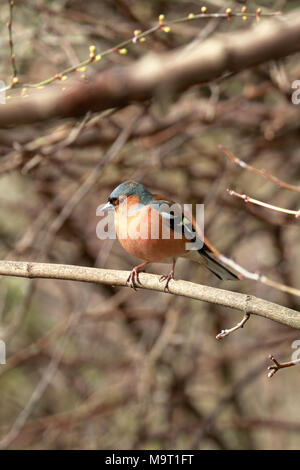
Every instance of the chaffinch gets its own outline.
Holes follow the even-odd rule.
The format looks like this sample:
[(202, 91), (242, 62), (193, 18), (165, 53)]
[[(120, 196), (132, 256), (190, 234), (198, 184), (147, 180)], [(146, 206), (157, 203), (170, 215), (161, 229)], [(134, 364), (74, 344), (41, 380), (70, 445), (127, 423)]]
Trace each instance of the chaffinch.
[[(107, 204), (102, 207), (102, 211), (114, 210), (116, 234), (123, 248), (132, 255), (144, 261), (143, 263), (133, 268), (127, 280), (134, 289), (140, 283), (139, 274), (147, 264), (154, 262), (172, 263), (172, 268), (169, 274), (161, 276), (160, 281), (166, 280), (165, 288), (168, 289), (169, 281), (174, 278), (174, 272), (176, 261), (178, 257), (188, 258), (205, 266), (221, 280), (237, 280), (237, 276), (215, 258), (213, 253), (206, 244), (201, 242), (201, 249), (188, 249), (186, 244), (195, 242), (197, 234), (194, 218), (188, 219), (183, 213), (180, 205), (160, 195), (153, 194), (142, 185), (133, 181), (127, 181), (116, 187), (109, 196)], [(175, 210), (179, 207), (180, 211)]]

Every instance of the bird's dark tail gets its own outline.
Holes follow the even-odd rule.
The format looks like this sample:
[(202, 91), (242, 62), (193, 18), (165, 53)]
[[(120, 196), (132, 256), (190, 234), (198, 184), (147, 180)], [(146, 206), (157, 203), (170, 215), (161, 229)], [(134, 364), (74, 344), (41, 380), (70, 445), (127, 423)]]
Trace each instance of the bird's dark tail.
[[(239, 280), (238, 276), (232, 271), (221, 263), (217, 258), (216, 260), (214, 256), (205, 246), (199, 250), (198, 251), (199, 255), (201, 256), (202, 262), (208, 269), (220, 279), (223, 280)], [(200, 259), (199, 262), (201, 262)]]

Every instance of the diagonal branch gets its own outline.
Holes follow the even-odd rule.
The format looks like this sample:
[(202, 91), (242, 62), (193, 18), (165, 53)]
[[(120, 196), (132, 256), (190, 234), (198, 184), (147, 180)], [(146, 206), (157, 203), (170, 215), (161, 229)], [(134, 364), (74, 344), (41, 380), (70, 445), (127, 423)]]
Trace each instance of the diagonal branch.
[(260, 175), (278, 185), (279, 187), (291, 190), (296, 192), (300, 192), (300, 186), (298, 186), (284, 182), (264, 169), (259, 169), (250, 165), (244, 161), (235, 156), (232, 152), (222, 145), (220, 143), (219, 149), (223, 151), (233, 163), (244, 169), (251, 171), (252, 173)]
[[(169, 293), (229, 307), (245, 312), (245, 305), (247, 308), (247, 313), (258, 315), (294, 328), (300, 329), (300, 312), (264, 300), (256, 297), (230, 291), (202, 285), (180, 280), (180, 281), (171, 280), (169, 286)], [(128, 271), (123, 271), (111, 270), (69, 265), (2, 260), (0, 263), (0, 275), (12, 276), (28, 278), (41, 278), (50, 279), (71, 280), (85, 282), (90, 282), (115, 286), (127, 286)], [(159, 276), (155, 275), (142, 273), (140, 276), (142, 288), (162, 292), (164, 292), (165, 287), (159, 281)]]
[(296, 218), (300, 218), (300, 210), (293, 210), (272, 205), (256, 199), (252, 198), (249, 196), (245, 194), (241, 194), (236, 192), (236, 191), (229, 189), (227, 189), (227, 191), (230, 195), (238, 198), (243, 200), (247, 203), (251, 203), (256, 205), (261, 206), (274, 211), (278, 212), (282, 212), (291, 215), (295, 216)]
[(126, 105), (134, 101), (140, 102), (168, 94), (179, 93), (194, 85), (208, 82), (249, 68), (269, 61), (279, 59), (300, 51), (300, 10), (294, 10), (291, 14), (266, 20), (245, 31), (218, 35), (188, 50), (184, 47), (162, 54), (148, 54), (140, 60), (128, 66), (116, 66), (97, 72), (86, 83), (78, 82), (69, 85), (64, 91), (57, 86), (48, 91), (43, 90), (33, 97), (25, 100), (15, 100), (0, 109), (0, 126), (8, 126), (14, 124), (38, 122), (60, 117), (67, 117), (84, 115), (88, 111), (101, 111), (107, 109)]

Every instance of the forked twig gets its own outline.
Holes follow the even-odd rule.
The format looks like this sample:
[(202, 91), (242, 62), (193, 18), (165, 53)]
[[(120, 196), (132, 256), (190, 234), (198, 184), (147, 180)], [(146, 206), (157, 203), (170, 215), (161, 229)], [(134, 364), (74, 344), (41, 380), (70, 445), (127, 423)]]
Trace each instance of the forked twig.
[(298, 359), (294, 361), (290, 361), (282, 363), (281, 363), (278, 361), (276, 359), (273, 355), (270, 355), (269, 357), (274, 363), (274, 365), (268, 367), (268, 369), (270, 372), (268, 374), (268, 378), (269, 378), (273, 377), (275, 373), (279, 371), (280, 369), (287, 368), (300, 364), (300, 359)]

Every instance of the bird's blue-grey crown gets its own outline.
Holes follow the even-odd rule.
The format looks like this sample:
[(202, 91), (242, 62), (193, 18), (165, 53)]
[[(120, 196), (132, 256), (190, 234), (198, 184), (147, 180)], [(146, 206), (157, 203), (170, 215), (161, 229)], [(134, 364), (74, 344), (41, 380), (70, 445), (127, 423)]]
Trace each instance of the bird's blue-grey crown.
[(121, 196), (130, 196), (134, 195), (138, 197), (140, 204), (146, 205), (150, 203), (154, 198), (153, 194), (149, 191), (141, 184), (134, 181), (127, 181), (122, 183), (114, 189), (108, 198), (108, 202), (105, 207), (102, 208), (102, 210), (110, 210), (115, 208), (114, 202), (118, 200)]
[(138, 197), (143, 204), (150, 202), (150, 200), (153, 200), (153, 195), (141, 184), (134, 181), (126, 181), (115, 188), (112, 192), (109, 197), (109, 199), (114, 199), (124, 195), (128, 196), (135, 195)]

